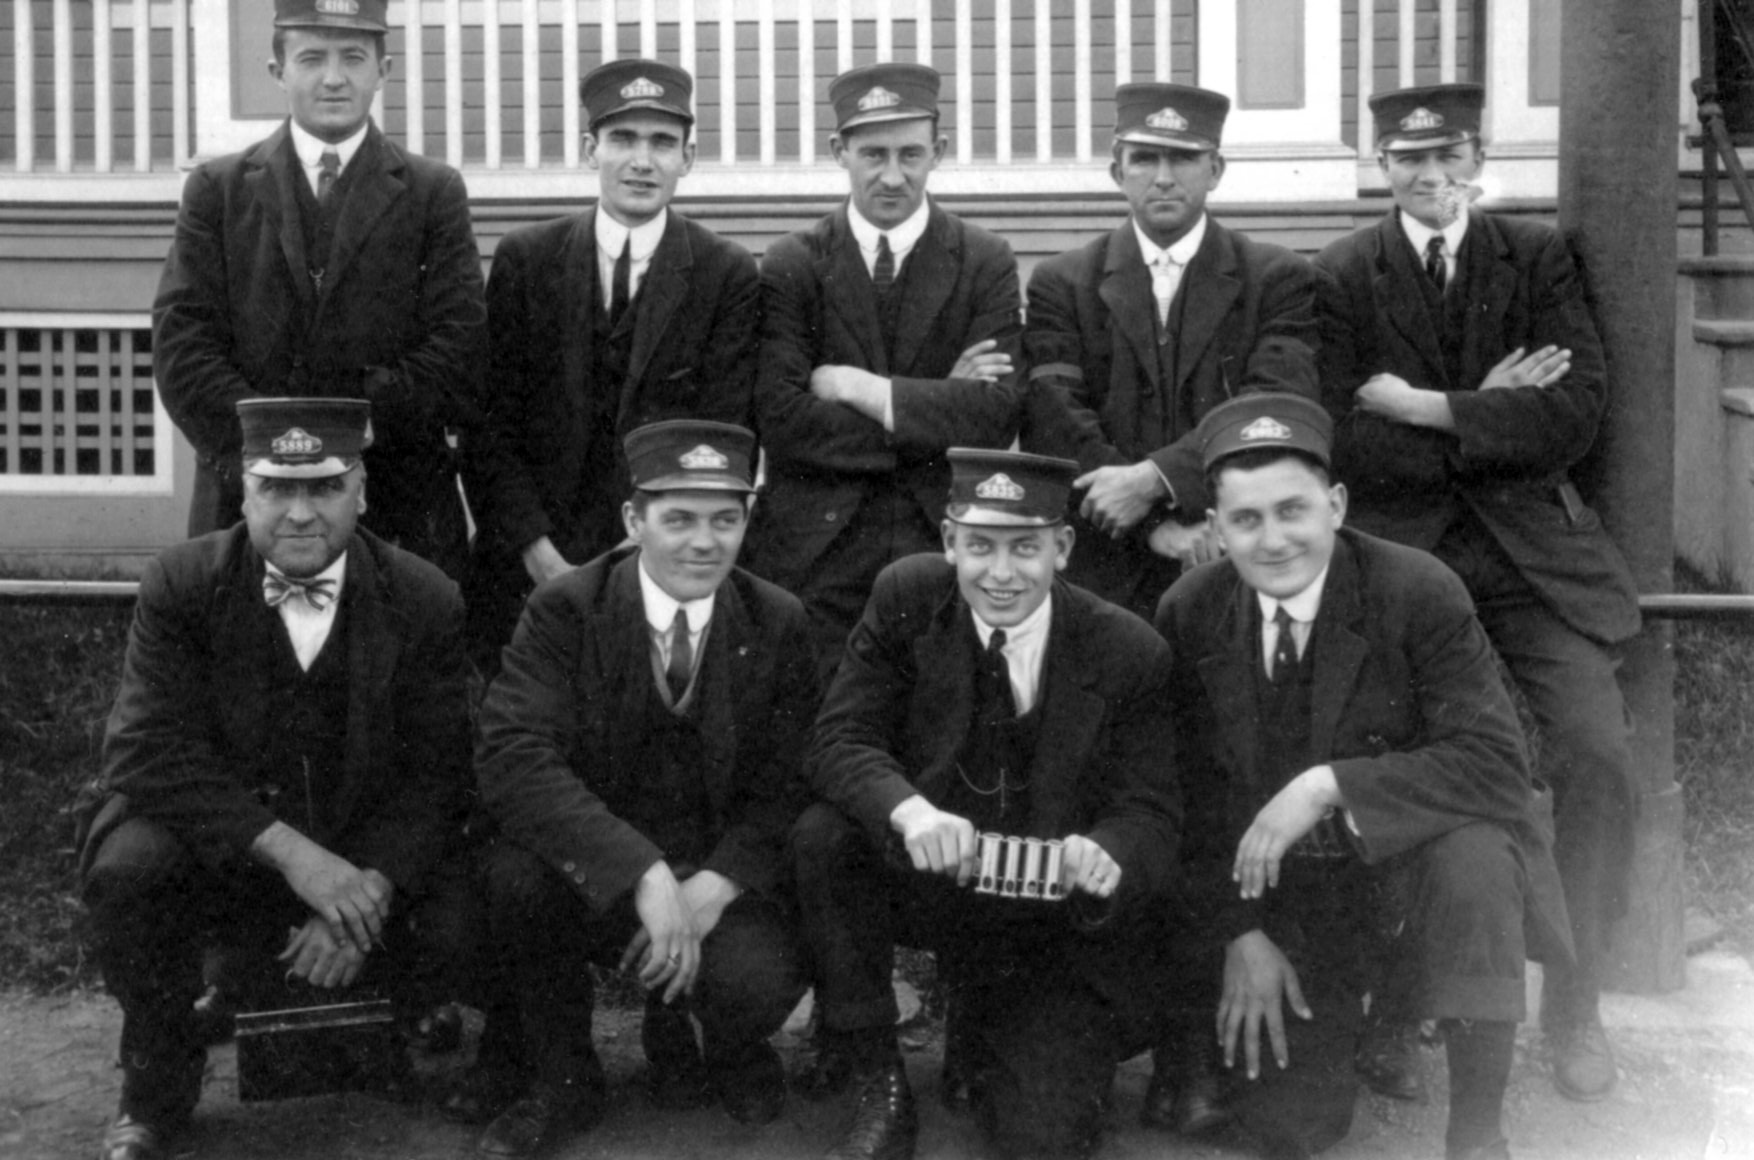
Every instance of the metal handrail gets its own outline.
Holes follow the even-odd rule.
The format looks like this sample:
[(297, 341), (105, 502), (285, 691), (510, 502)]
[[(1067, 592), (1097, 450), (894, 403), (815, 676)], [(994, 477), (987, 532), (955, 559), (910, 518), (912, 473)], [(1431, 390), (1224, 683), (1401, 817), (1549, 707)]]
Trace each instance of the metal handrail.
[(1718, 163), (1722, 161), (1749, 225), (1754, 229), (1754, 192), (1731, 137), (1719, 98), (1716, 64), (1716, 0), (1701, 0), (1698, 6), (1700, 53), (1700, 76), (1691, 83), (1703, 132), (1698, 139), (1690, 138), (1688, 144), (1697, 144), (1702, 151), (1702, 251), (1708, 257), (1717, 255), (1719, 235), (1718, 195)]

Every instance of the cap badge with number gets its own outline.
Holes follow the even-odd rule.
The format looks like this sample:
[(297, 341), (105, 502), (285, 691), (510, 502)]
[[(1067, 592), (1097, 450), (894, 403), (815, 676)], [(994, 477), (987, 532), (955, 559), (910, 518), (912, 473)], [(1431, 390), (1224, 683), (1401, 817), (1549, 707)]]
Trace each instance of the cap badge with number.
[(977, 499), (1022, 502), (1026, 496), (1025, 489), (1002, 472), (994, 475), (979, 484), (975, 489)]
[(901, 100), (899, 95), (880, 86), (876, 86), (867, 92), (858, 102), (858, 107), (861, 112), (867, 112), (878, 109), (889, 108), (900, 104)]
[(1402, 130), (1410, 132), (1434, 130), (1442, 127), (1444, 123), (1444, 117), (1422, 106), (1401, 119), (1400, 126)]
[(1152, 114), (1146, 118), (1146, 123), (1150, 128), (1179, 132), (1185, 131), (1188, 127), (1188, 120), (1171, 107), (1166, 107)]
[(1246, 426), (1239, 434), (1239, 438), (1245, 441), (1254, 441), (1267, 440), (1282, 441), (1290, 439), (1292, 435), (1291, 429), (1270, 416), (1262, 416)]
[(321, 452), (323, 444), (321, 439), (311, 435), (299, 427), (293, 427), (272, 441), (271, 450), (275, 456), (288, 456), (315, 455)]
[(706, 444), (700, 444), (690, 451), (680, 456), (678, 462), (684, 468), (690, 470), (725, 470), (729, 468), (730, 462), (729, 457)]
[(619, 89), (620, 97), (630, 100), (646, 98), (646, 99), (662, 97), (665, 92), (664, 87), (643, 76)]

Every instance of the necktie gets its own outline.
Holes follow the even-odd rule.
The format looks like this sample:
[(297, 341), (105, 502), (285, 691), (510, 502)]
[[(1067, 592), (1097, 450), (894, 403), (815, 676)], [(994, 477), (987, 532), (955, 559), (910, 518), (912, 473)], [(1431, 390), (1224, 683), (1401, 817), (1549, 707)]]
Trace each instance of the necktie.
[(1153, 281), (1153, 293), (1157, 304), (1160, 327), (1167, 328), (1170, 307), (1179, 285), (1181, 266), (1166, 253), (1159, 256), (1151, 265)]
[(318, 577), (304, 578), (279, 575), (273, 572), (265, 572), (263, 579), (264, 602), (271, 608), (276, 608), (292, 598), (302, 599), (313, 611), (321, 612), (335, 599), (335, 581), (331, 578)]
[(1003, 651), (1008, 638), (1003, 630), (996, 630), (991, 634), (983, 659), (982, 674), (985, 687), (982, 694), (984, 706), (993, 721), (1007, 721), (1017, 716), (1015, 697), (1010, 675), (1009, 663)]
[(1274, 620), (1277, 628), (1277, 638), (1270, 677), (1275, 685), (1286, 685), (1293, 679), (1298, 665), (1298, 656), (1293, 630), (1293, 619), (1281, 603), (1276, 612)]
[(1427, 275), (1441, 293), (1445, 288), (1447, 280), (1447, 271), (1444, 256), (1444, 240), (1442, 235), (1434, 235), (1428, 240), (1425, 256), (1425, 270)]
[(340, 171), (340, 160), (337, 150), (327, 149), (321, 154), (317, 193), (319, 205), (326, 206), (330, 199)]
[(673, 704), (679, 704), (687, 690), (693, 667), (693, 656), (689, 633), (689, 625), (685, 611), (678, 607), (672, 627), (669, 659), (666, 671), (666, 678), (671, 694)]
[(886, 234), (879, 234), (878, 251), (872, 274), (873, 283), (879, 295), (886, 297), (893, 286), (895, 274), (895, 265), (893, 253), (889, 245)]
[(621, 253), (616, 260), (613, 273), (610, 319), (611, 328), (617, 325), (628, 307), (630, 299), (631, 263), (631, 233), (629, 233)]

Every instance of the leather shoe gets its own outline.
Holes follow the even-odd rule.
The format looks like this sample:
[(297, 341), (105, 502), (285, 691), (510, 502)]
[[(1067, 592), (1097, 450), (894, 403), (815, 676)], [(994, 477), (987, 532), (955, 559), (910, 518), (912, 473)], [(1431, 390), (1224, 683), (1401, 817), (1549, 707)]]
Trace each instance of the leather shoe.
[(523, 1079), (505, 1067), (477, 1066), (464, 1075), (443, 1097), (439, 1105), (440, 1114), (452, 1122), (464, 1124), (484, 1124), (496, 1117), (509, 1106), (520, 1093)]
[(741, 1123), (756, 1126), (767, 1124), (778, 1118), (784, 1106), (786, 1088), (784, 1068), (776, 1051), (767, 1042), (759, 1042), (729, 1055), (722, 1063), (716, 1059), (707, 1067), (712, 1079), (711, 1085), (731, 1117)]
[(461, 1007), (455, 1003), (442, 1003), (429, 1011), (416, 1022), (410, 1039), (411, 1045), (431, 1054), (449, 1053), (458, 1049), (462, 1043), (464, 1031), (464, 1020)]
[(1419, 1065), (1416, 1025), (1398, 1020), (1373, 1020), (1368, 1021), (1360, 1036), (1354, 1059), (1354, 1070), (1373, 1092), (1389, 1098), (1408, 1101), (1424, 1101), (1426, 1092)]
[(528, 1156), (554, 1141), (566, 1131), (588, 1129), (601, 1117), (602, 1102), (600, 1093), (590, 1092), (584, 1097), (564, 1098), (552, 1085), (538, 1082), (489, 1124), (477, 1143), (477, 1151), (482, 1154), (502, 1156)]
[(1212, 1065), (1211, 1052), (1203, 1037), (1196, 1037), (1184, 1045), (1184, 1053), (1179, 1060), (1171, 1058), (1171, 1049), (1160, 1047), (1153, 1051), (1154, 1070), (1139, 1117), (1145, 1126), (1163, 1129), (1185, 1136), (1197, 1136), (1211, 1132), (1229, 1122), (1232, 1114), (1223, 1104), (1221, 1081)]
[(98, 1160), (163, 1160), (168, 1154), (166, 1146), (170, 1133), (144, 1120), (122, 1112), (116, 1116), (106, 1128)]
[(824, 1155), (824, 1160), (913, 1160), (918, 1130), (917, 1112), (903, 1062), (896, 1058), (856, 1078), (856, 1101), (851, 1124), (839, 1143)]
[(1612, 1049), (1598, 1016), (1587, 1017), (1548, 1024), (1544, 1033), (1552, 1058), (1555, 1086), (1564, 1097), (1579, 1102), (1594, 1102), (1605, 1098), (1616, 1086), (1618, 1072)]

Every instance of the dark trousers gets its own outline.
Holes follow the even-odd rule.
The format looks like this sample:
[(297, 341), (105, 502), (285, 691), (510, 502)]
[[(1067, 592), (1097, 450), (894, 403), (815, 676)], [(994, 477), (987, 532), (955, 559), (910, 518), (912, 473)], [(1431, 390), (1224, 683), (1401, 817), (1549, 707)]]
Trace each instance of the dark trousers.
[(106, 984), (123, 1009), (121, 1053), (124, 1074), (121, 1110), (160, 1123), (180, 1123), (196, 1106), (205, 1054), (192, 1005), (203, 992), (203, 953), (214, 946), (224, 948), (228, 992), (242, 1008), (262, 1010), (336, 1002), (368, 995), (390, 998), (405, 1019), (461, 988), (460, 971), (473, 959), (481, 924), (464, 859), (434, 877), (432, 888), (418, 900), (398, 896), (383, 948), (372, 951), (352, 988), (338, 992), (287, 982), (277, 956), (311, 912), (277, 873), (251, 865), (228, 877), (205, 869), (166, 828), (138, 816), (120, 823), (100, 844), (82, 883), (94, 947)]
[[(983, 1064), (982, 1118), (1001, 1155), (1027, 1151), (1080, 1152), (1097, 1136), (1102, 1104), (1117, 1061), (1147, 1045), (1150, 1030), (1130, 1027), (1085, 974), (1068, 903), (1043, 903), (981, 896), (945, 877), (918, 873), (901, 862), (890, 862), (842, 812), (819, 802), (799, 817), (792, 834), (804, 930), (818, 977), (818, 1007), (826, 1030), (839, 1034), (875, 1033), (893, 1026), (897, 1013), (891, 979), (896, 943), (937, 951), (941, 973), (953, 979), (956, 1022), (974, 1041), (967, 1046)], [(1116, 953), (1124, 953), (1125, 941), (1115, 940)]]
[[(630, 896), (621, 897), (605, 914), (593, 911), (561, 874), (524, 847), (502, 838), (487, 847), (484, 865), (493, 934), (502, 965), (499, 973), (514, 995), (525, 1057), (536, 1078), (567, 1094), (603, 1082), (590, 1039), (595, 987), (585, 964), (615, 965), (641, 926)], [(702, 945), (701, 967), (692, 996), (678, 999), (701, 1024), (707, 1064), (733, 1061), (777, 1031), (808, 988), (794, 922), (779, 903), (745, 892), (729, 905)]]
[(1269, 1146), (1314, 1153), (1339, 1141), (1349, 1132), (1357, 1090), (1353, 1059), (1365, 991), (1378, 983), (1375, 967), (1383, 959), (1382, 942), (1393, 938), (1393, 969), (1409, 972), (1397, 985), (1410, 1018), (1515, 1023), (1524, 1017), (1524, 906), (1529, 887), (1517, 842), (1501, 827), (1483, 822), (1464, 825), (1379, 867), (1367, 866), (1357, 859), (1289, 859), (1283, 865), (1280, 884), (1270, 892), (1269, 936), (1291, 962), (1314, 1018), (1306, 1022), (1284, 1009), (1290, 1065), (1281, 1071), (1273, 1062), (1263, 1029), (1260, 1078), (1247, 1080), (1239, 1043), (1229, 1081), (1232, 1105), (1245, 1132)]
[(1575, 953), (1576, 972), (1565, 980), (1566, 964), (1549, 964), (1549, 973), (1564, 980), (1561, 997), (1583, 1009), (1572, 1013), (1592, 1015), (1611, 924), (1624, 912), (1637, 804), (1637, 783), (1632, 770), (1627, 711), (1615, 676), (1620, 662), (1613, 652), (1572, 629), (1538, 598), (1509, 559), (1483, 529), (1464, 524), (1447, 533), (1434, 552), (1461, 576), (1475, 600), (1480, 622), (1526, 698), (1539, 733), (1539, 772), (1554, 789), (1556, 830), (1554, 853), (1565, 895)]

